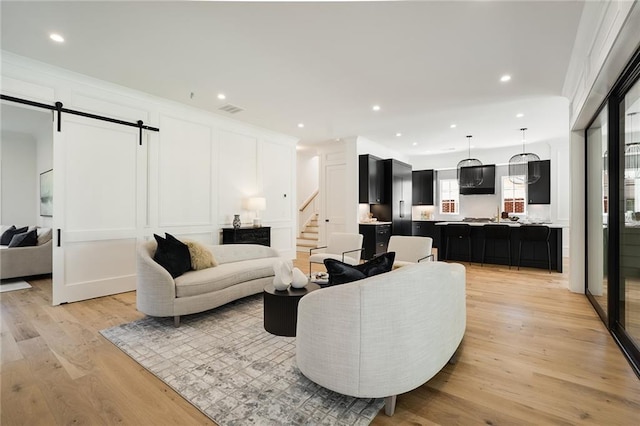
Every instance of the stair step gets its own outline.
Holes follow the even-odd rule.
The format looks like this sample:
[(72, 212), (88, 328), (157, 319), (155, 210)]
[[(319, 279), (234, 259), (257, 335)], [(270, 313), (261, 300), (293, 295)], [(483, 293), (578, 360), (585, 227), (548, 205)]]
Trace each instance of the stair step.
[(306, 226), (303, 232), (319, 233), (319, 227), (317, 226)]
[(311, 240), (302, 238), (298, 238), (296, 243), (298, 246), (307, 247), (317, 247), (317, 240)]
[(304, 230), (301, 234), (301, 238), (312, 240), (318, 240), (318, 232), (311, 232)]
[(310, 220), (307, 226), (318, 226), (318, 220), (316, 219), (312, 219), (314, 220)]

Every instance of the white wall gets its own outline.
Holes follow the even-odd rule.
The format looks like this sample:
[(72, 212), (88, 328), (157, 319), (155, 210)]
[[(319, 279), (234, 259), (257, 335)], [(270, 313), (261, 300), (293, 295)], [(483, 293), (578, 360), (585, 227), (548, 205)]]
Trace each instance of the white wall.
[(319, 189), (319, 156), (316, 149), (303, 149), (296, 152), (296, 169), (297, 173), (296, 177), (297, 181), (296, 200), (296, 206), (299, 207), (310, 197), (313, 192)]
[(579, 26), (562, 93), (570, 100), (570, 118), (571, 140), (569, 150), (571, 160), (570, 169), (570, 193), (566, 200), (570, 202), (570, 218), (572, 230), (570, 234), (572, 251), (570, 259), (570, 291), (585, 293), (585, 205), (584, 130), (611, 89), (635, 50), (640, 46), (640, 7), (637, 1), (612, 0), (605, 2), (586, 2)]
[(36, 224), (38, 218), (36, 189), (38, 184), (36, 158), (37, 146), (35, 138), (30, 134), (7, 132), (3, 131), (1, 137), (0, 155), (1, 159), (1, 203), (0, 222), (4, 225), (27, 225), (32, 226)]
[(53, 222), (52, 217), (39, 216), (39, 200), (40, 194), (39, 175), (44, 172), (53, 169), (53, 128), (49, 131), (40, 132), (36, 134), (37, 144), (37, 150), (36, 171), (38, 176), (36, 179), (36, 199), (38, 214), (37, 225), (43, 227), (53, 227)]
[(382, 159), (388, 159), (392, 158), (406, 163), (410, 163), (409, 156), (398, 152), (392, 149), (370, 140), (361, 136), (356, 137), (357, 149), (357, 155), (368, 154), (373, 155)]
[[(130, 283), (135, 289), (135, 242), (150, 238), (152, 234), (168, 232), (180, 237), (187, 237), (213, 244), (219, 243), (221, 227), (230, 226), (233, 214), (241, 214), (246, 223), (256, 214), (242, 209), (244, 199), (253, 196), (265, 196), (267, 208), (261, 215), (263, 225), (271, 227), (272, 246), (284, 257), (295, 258), (296, 186), (295, 146), (298, 139), (233, 119), (68, 71), (2, 51), (2, 93), (49, 104), (60, 101), (68, 108), (133, 122), (141, 120), (147, 125), (161, 128), (159, 132), (143, 131), (143, 145), (139, 148), (136, 129), (133, 138), (128, 139), (131, 128), (113, 126), (63, 113), (63, 132), (53, 132), (54, 204), (53, 227), (62, 229), (62, 247), (54, 247), (54, 304), (98, 296), (93, 289), (84, 292), (77, 289), (104, 282), (104, 287), (117, 280), (121, 292)], [(90, 174), (91, 165), (100, 162), (102, 172), (111, 165), (110, 177), (117, 172), (121, 158), (128, 163), (127, 178), (135, 200), (127, 211), (135, 215), (133, 228), (112, 229), (105, 218), (116, 217), (120, 212), (118, 205), (109, 205), (91, 217), (82, 217), (92, 210), (91, 200), (84, 204), (79, 203), (80, 193), (72, 194), (73, 188), (65, 178), (65, 168), (88, 173), (93, 186), (108, 190), (111, 181), (95, 182), (97, 174)], [(125, 140), (117, 146), (123, 157), (113, 158), (109, 150), (108, 138), (102, 137), (102, 154), (97, 157), (91, 153), (92, 132), (104, 136), (112, 132), (120, 132)], [(76, 261), (89, 252), (102, 253), (100, 271)], [(33, 176), (37, 168), (49, 168), (47, 160), (48, 141), (43, 141), (43, 153), (36, 166), (34, 149)], [(56, 291), (62, 286), (76, 294), (69, 300)], [(84, 226), (73, 229), (68, 223), (71, 217)], [(115, 251), (122, 254), (118, 260), (109, 254)], [(71, 278), (77, 281), (73, 286), (66, 284)]]

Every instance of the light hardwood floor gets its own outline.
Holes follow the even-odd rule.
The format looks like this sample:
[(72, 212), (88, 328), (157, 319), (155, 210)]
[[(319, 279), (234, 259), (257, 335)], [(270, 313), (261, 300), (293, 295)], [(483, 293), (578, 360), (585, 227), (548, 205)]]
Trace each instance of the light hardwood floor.
[[(566, 288), (568, 275), (530, 269), (518, 271), (496, 266), (465, 265), (467, 269), (467, 328), (456, 365), (448, 365), (428, 383), (410, 392), (398, 396), (396, 413), (392, 418), (379, 413), (373, 425), (575, 424), (610, 425), (640, 425), (640, 382), (583, 295), (570, 293)], [(1, 425), (87, 425), (110, 424), (143, 425), (204, 425), (213, 423), (164, 384), (99, 335), (98, 330), (143, 317), (135, 308), (135, 293), (128, 293), (55, 307), (51, 307), (51, 279), (31, 280), (32, 289), (1, 294), (1, 379), (0, 421)], [(307, 254), (298, 252), (297, 265), (304, 271), (308, 270)]]

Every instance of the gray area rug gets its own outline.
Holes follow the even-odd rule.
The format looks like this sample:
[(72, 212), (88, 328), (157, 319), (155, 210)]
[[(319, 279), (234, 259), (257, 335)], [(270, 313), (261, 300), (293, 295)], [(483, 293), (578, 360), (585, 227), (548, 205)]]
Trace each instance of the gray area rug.
[(176, 391), (206, 415), (220, 425), (368, 425), (385, 403), (383, 399), (365, 399), (346, 396), (328, 390), (308, 380), (298, 369), (295, 362), (295, 338), (271, 335), (263, 329), (262, 294), (248, 297), (202, 314), (183, 316), (180, 328), (174, 328), (172, 318), (146, 318), (101, 331), (102, 335)]

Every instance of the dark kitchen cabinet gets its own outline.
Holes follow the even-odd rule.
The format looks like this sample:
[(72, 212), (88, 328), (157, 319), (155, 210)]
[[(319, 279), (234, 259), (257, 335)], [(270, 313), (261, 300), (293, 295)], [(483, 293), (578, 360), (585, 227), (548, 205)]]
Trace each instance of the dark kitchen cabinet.
[(412, 235), (415, 236), (431, 237), (433, 241), (432, 246), (435, 248), (439, 248), (441, 244), (440, 241), (440, 235), (441, 233), (439, 227), (435, 225), (438, 221), (412, 221)]
[(550, 160), (542, 160), (540, 161), (533, 161), (528, 163), (529, 175), (530, 175), (534, 172), (534, 168), (539, 168), (540, 175), (540, 179), (534, 183), (528, 184), (528, 204), (550, 204), (551, 199), (550, 192)]
[(363, 251), (362, 258), (368, 260), (377, 255), (387, 252), (388, 244), (391, 234), (391, 224), (361, 224), (359, 227), (359, 231), (363, 236)]
[(370, 204), (379, 204), (384, 202), (383, 191), (384, 173), (382, 160), (372, 155), (367, 154), (359, 155), (359, 203)]
[(385, 195), (385, 204), (371, 205), (371, 211), (379, 221), (388, 222), (392, 222), (391, 227), (391, 235), (412, 235), (411, 221), (412, 221), (412, 166), (394, 159), (386, 159), (382, 161), (384, 168), (384, 183), (383, 192)]
[(433, 189), (434, 177), (434, 170), (421, 170), (412, 172), (412, 205), (434, 205), (434, 193)]

